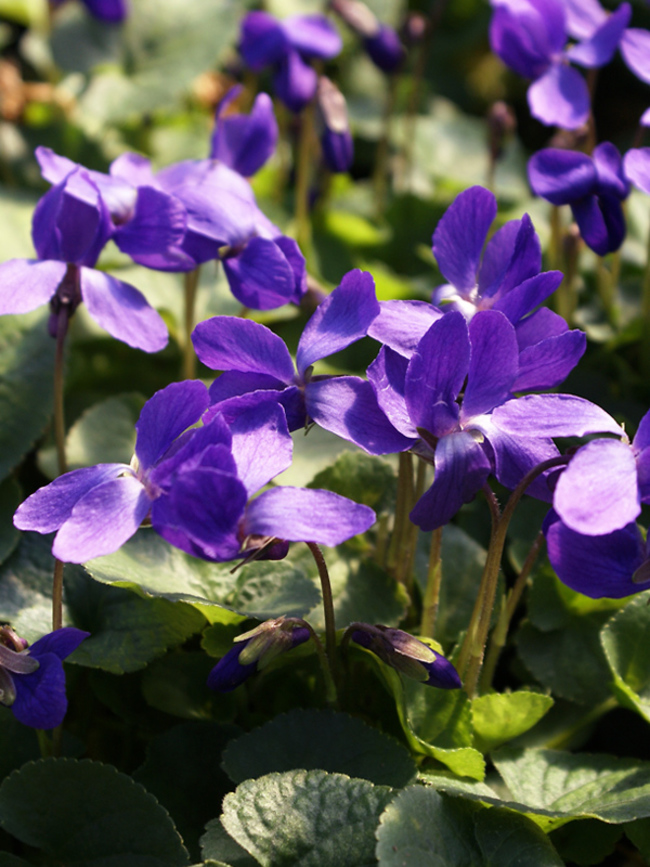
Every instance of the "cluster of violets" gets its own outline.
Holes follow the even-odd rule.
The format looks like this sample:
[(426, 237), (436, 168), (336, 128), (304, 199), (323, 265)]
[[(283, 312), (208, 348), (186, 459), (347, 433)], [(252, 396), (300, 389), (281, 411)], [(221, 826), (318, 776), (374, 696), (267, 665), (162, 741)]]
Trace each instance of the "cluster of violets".
[[(433, 481), (415, 504), (409, 517), (423, 532), (441, 528), (493, 478), (510, 490), (521, 487), (550, 506), (543, 528), (550, 560), (561, 581), (587, 596), (620, 598), (650, 587), (650, 553), (637, 522), (643, 503), (650, 503), (650, 412), (644, 417), (632, 442), (617, 421), (591, 401), (555, 392), (585, 352), (586, 336), (543, 305), (563, 280), (560, 271), (544, 272), (538, 236), (527, 214), (492, 231), (498, 205), (491, 191), (475, 186), (456, 197), (433, 234), (433, 253), (446, 283), (434, 289), (430, 301), (377, 301), (372, 275), (354, 269), (320, 305), (305, 326), (294, 360), (280, 336), (250, 319), (218, 316), (200, 323), (191, 335), (198, 360), (219, 374), (209, 388), (195, 379), (170, 384), (146, 402), (136, 426), (135, 454), (129, 464), (103, 464), (68, 472), (30, 496), (17, 510), (13, 522), (21, 530), (55, 534), (52, 551), (59, 561), (78, 563), (115, 552), (144, 525), (184, 552), (211, 562), (284, 558), (292, 541), (333, 547), (373, 528), (374, 510), (329, 491), (269, 485), (292, 463), (292, 432), (317, 424), (374, 456), (410, 452), (433, 467)], [(145, 268), (188, 273), (208, 261), (220, 260), (234, 296), (246, 307), (263, 310), (300, 301), (307, 288), (305, 261), (295, 241), (281, 233), (259, 209), (248, 180), (274, 152), (279, 132), (270, 96), (261, 93), (248, 115), (230, 114), (236, 88), (219, 103), (208, 159), (180, 162), (154, 173), (148, 160), (132, 153), (119, 157), (105, 174), (85, 168), (42, 147), (35, 152), (44, 178), (52, 185), (36, 207), (32, 224), (37, 260), (15, 259), (0, 265), (0, 313), (24, 313), (50, 302), (50, 332), (56, 337), (80, 303), (110, 335), (146, 352), (159, 352), (168, 340), (165, 323), (137, 289), (94, 267), (108, 240)], [(618, 47), (632, 72), (650, 84), (650, 33), (628, 27), (632, 10), (625, 2), (610, 16), (594, 0), (493, 0), (492, 47), (508, 66), (531, 80), (530, 111), (543, 122), (574, 130), (590, 116), (589, 93), (583, 78), (569, 63), (594, 69), (608, 63)], [(343, 41), (325, 16), (295, 16), (279, 21), (262, 11), (244, 17), (239, 48), (244, 62), (253, 72), (271, 71), (273, 91), (292, 113), (317, 105), (323, 157), (333, 171), (345, 171), (353, 158), (344, 97), (319, 68), (338, 54)], [(622, 204), (632, 183), (650, 194), (650, 148), (631, 149), (624, 157), (607, 141), (588, 154), (554, 148), (542, 149), (528, 163), (531, 188), (554, 205), (569, 204), (585, 242), (600, 256), (619, 248), (626, 234)], [(0, 699), (24, 724), (49, 729), (61, 723), (66, 707), (63, 660), (87, 637), (81, 630), (63, 628), (29, 646), (8, 627), (0, 628)], [(284, 652), (317, 637), (308, 622), (281, 616), (241, 635), (208, 677), (211, 689), (229, 691)], [(400, 672), (427, 684), (450, 689), (462, 686), (453, 665), (429, 645), (396, 628), (353, 622), (342, 637), (370, 651)], [(331, 0), (331, 9), (361, 40), (374, 64), (389, 74), (400, 68), (404, 52), (398, 36), (357, 0)], [(368, 336), (381, 345), (364, 377), (314, 374), (318, 362)], [(87, 1), (90, 10), (106, 20), (120, 20), (124, 5)], [(555, 438), (591, 438), (568, 455), (560, 454)]]

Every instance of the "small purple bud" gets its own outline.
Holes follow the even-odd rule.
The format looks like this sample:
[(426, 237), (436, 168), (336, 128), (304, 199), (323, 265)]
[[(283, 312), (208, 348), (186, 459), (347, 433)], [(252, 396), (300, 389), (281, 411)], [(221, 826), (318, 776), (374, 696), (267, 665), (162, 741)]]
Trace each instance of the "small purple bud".
[(353, 161), (353, 142), (349, 127), (345, 98), (333, 82), (324, 76), (320, 76), (318, 84), (317, 93), (317, 105), (321, 121), (324, 128), (321, 138), (323, 156), (331, 171), (337, 173), (348, 171)]
[(378, 625), (357, 623), (351, 625), (348, 630), (351, 640), (374, 653), (387, 664), (403, 674), (422, 683), (445, 689), (454, 689), (463, 687), (456, 669), (445, 657), (423, 642), (401, 630)]
[(210, 689), (221, 692), (228, 692), (240, 685), (250, 676), (266, 667), (278, 656), (309, 640), (312, 634), (303, 621), (297, 618), (287, 618), (282, 617), (262, 623), (252, 630), (239, 636), (235, 644), (217, 664), (212, 670), (208, 678), (207, 684)]
[(500, 100), (493, 103), (488, 112), (488, 130), (490, 151), (492, 160), (497, 161), (502, 155), (504, 142), (506, 138), (512, 135), (516, 128), (516, 119), (513, 110), (508, 104)]
[(405, 53), (404, 48), (395, 30), (382, 23), (378, 34), (364, 40), (364, 46), (373, 63), (381, 70), (388, 73), (394, 72), (401, 64)]

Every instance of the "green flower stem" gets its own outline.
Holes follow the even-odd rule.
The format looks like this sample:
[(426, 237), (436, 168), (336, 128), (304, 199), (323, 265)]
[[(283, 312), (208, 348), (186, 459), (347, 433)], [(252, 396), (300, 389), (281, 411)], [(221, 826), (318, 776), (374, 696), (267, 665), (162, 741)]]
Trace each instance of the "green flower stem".
[(53, 631), (60, 629), (62, 627), (63, 591), (63, 581), (64, 563), (56, 558), (54, 564), (52, 602), (52, 623)]
[(67, 472), (67, 463), (65, 451), (64, 387), (64, 357), (65, 339), (67, 334), (69, 318), (67, 306), (63, 305), (57, 316), (57, 326), (54, 371), (54, 429), (58, 468), (59, 476)]
[(568, 463), (569, 457), (560, 455), (541, 463), (527, 474), (512, 493), (502, 513), (499, 516), (495, 498), (488, 486), (488, 501), (491, 505), (493, 523), (489, 547), (478, 595), (458, 660), (458, 669), (468, 695), (473, 698), (477, 693), (478, 681), (483, 661), (495, 599), (501, 563), (508, 527), (517, 505), (528, 487), (537, 477), (547, 469)]
[(314, 138), (314, 105), (312, 101), (304, 108), (300, 120), (300, 129), (297, 152), (296, 170), (295, 205), (296, 239), (306, 260), (308, 270), (313, 271), (312, 260), (312, 230), (310, 217), (309, 198)]
[(321, 583), (325, 624), (326, 651), (329, 662), (330, 669), (336, 672), (337, 645), (334, 609), (331, 585), (325, 559), (319, 546), (311, 541), (306, 543), (311, 552), (317, 566)]
[(435, 627), (438, 612), (442, 573), (441, 547), (442, 543), (442, 526), (432, 532), (427, 574), (427, 581), (423, 604), (420, 632), (421, 637), (434, 637)]
[(410, 494), (408, 506), (404, 514), (404, 523), (402, 536), (403, 550), (398, 561), (397, 579), (404, 585), (412, 596), (413, 582), (413, 568), (419, 530), (417, 526), (410, 521), (410, 512), (424, 492), (427, 466), (427, 462), (419, 458), (414, 489), (412, 484), (413, 476), (413, 456), (409, 454)]
[(385, 98), (382, 119), (382, 128), (381, 135), (376, 148), (375, 163), (373, 175), (373, 184), (375, 203), (375, 215), (377, 219), (381, 219), (385, 213), (388, 186), (390, 146), (392, 119), (395, 109), (397, 89), (398, 74), (389, 75), (388, 88)]
[(45, 730), (37, 729), (36, 731), (41, 757), (45, 759), (53, 756), (52, 742), (51, 741)]
[(531, 571), (538, 556), (545, 543), (545, 537), (540, 530), (530, 549), (514, 584), (510, 590), (500, 612), (499, 618), (490, 640), (490, 643), (481, 675), (480, 686), (481, 693), (485, 693), (490, 689), (497, 663), (506, 641), (509, 627), (529, 578)]
[(339, 703), (337, 690), (328, 656), (319, 637), (311, 625), (307, 621), (301, 620), (302, 623), (309, 631), (314, 643), (325, 682), (326, 698), (328, 705), (334, 708), (338, 708)]
[(194, 379), (196, 374), (196, 357), (191, 337), (194, 327), (195, 305), (200, 273), (200, 266), (193, 270), (185, 273), (184, 278), (184, 335), (183, 358), (183, 378), (188, 379)]
[(377, 530), (374, 558), (376, 563), (383, 569), (386, 569), (386, 564), (388, 549), (389, 527), (389, 515), (385, 513), (379, 516)]
[(402, 547), (402, 536), (404, 529), (404, 514), (408, 515), (412, 484), (412, 464), (406, 457), (406, 453), (400, 453), (398, 460), (398, 475), (396, 504), (393, 531), (389, 546), (387, 568), (390, 573), (395, 575), (399, 554)]
[(596, 287), (607, 319), (610, 323), (615, 324), (616, 315), (615, 298), (615, 285), (614, 281), (616, 278), (615, 274), (607, 268), (604, 257), (597, 257), (596, 280)]

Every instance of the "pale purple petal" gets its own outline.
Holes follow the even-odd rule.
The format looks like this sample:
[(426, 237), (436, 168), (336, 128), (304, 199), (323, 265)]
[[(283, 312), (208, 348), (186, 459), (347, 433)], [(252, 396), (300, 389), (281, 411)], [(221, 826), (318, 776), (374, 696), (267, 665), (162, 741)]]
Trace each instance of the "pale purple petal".
[(26, 313), (34, 310), (50, 300), (65, 276), (67, 268), (66, 263), (57, 261), (43, 261), (19, 259), (12, 259), (0, 264), (0, 315)]
[(458, 432), (441, 438), (437, 444), (435, 452), (435, 472), (433, 485), (418, 501), (410, 514), (411, 521), (425, 531), (433, 530), (447, 524), (464, 503), (470, 502), (485, 482), (491, 470), (490, 462), (481, 447), (469, 432)]
[(82, 267), (80, 271), (80, 283), (82, 296), (92, 318), (114, 337), (135, 348), (142, 349), (147, 352), (158, 352), (166, 346), (168, 341), (167, 327), (158, 313), (150, 306), (141, 292), (131, 285), (118, 280), (110, 275), (93, 269)]
[(650, 410), (641, 419), (632, 443), (635, 454), (639, 453), (650, 447)]
[(69, 518), (76, 503), (92, 489), (118, 477), (130, 469), (124, 464), (116, 463), (112, 464), (102, 464), (91, 467), (74, 470), (59, 477), (49, 484), (37, 490), (20, 505), (14, 516), (14, 524), (18, 529), (34, 531), (45, 534), (58, 529)]
[(288, 351), (282, 339), (264, 326), (251, 320), (247, 320), (226, 316), (217, 316), (198, 324), (193, 333), (192, 338), (197, 356), (202, 363), (214, 370), (236, 370), (242, 372), (269, 375), (286, 384), (290, 384), (294, 377), (294, 366)]
[(650, 83), (650, 31), (638, 28), (628, 28), (622, 37), (620, 46), (622, 55), (625, 62), (630, 69), (638, 78), (647, 83)]
[(624, 168), (627, 178), (637, 187), (645, 193), (650, 195), (650, 147), (635, 149), (631, 149), (624, 155)]
[(574, 368), (586, 350), (586, 334), (578, 329), (566, 330), (563, 334), (555, 335), (543, 339), (538, 343), (527, 347), (520, 352), (519, 361), (519, 371), (511, 390), (516, 392), (551, 389), (560, 384)]
[(137, 260), (137, 256), (165, 253), (169, 248), (176, 248), (183, 239), (186, 227), (186, 210), (178, 199), (150, 186), (138, 188), (134, 212), (130, 220), (116, 230), (113, 238), (120, 250)]
[(315, 362), (343, 349), (366, 335), (370, 325), (379, 313), (380, 309), (375, 293), (374, 281), (370, 273), (355, 269), (344, 276), (339, 286), (318, 307), (306, 325), (299, 341), (296, 358), (296, 364), (299, 372), (302, 377), (307, 368)]
[(376, 396), (370, 383), (355, 377), (346, 376), (310, 382), (305, 390), (306, 404), (309, 417), (315, 421), (322, 427), (355, 444), (369, 453), (377, 455), (393, 453), (406, 450), (414, 444), (413, 440), (402, 435), (393, 427), (379, 406)]
[(470, 291), (476, 286), (478, 269), (486, 237), (497, 210), (496, 199), (491, 192), (479, 186), (475, 186), (458, 195), (439, 222), (433, 237), (433, 252), (441, 272), (447, 280), (462, 292)]
[(509, 292), (498, 299), (494, 305), (493, 309), (502, 312), (514, 326), (528, 313), (540, 305), (558, 288), (562, 281), (564, 275), (559, 271), (548, 271), (525, 280)]
[(467, 324), (461, 313), (453, 312), (445, 315), (431, 326), (420, 342), (409, 363), (406, 380), (405, 397), (411, 419), (416, 426), (424, 428), (435, 436), (442, 436), (455, 428), (458, 420), (458, 407), (456, 400), (465, 380), (470, 365), (470, 344)]
[(395, 428), (406, 437), (411, 437), (415, 439), (419, 437), (416, 427), (411, 420), (404, 396), (405, 383), (408, 361), (402, 356), (388, 347), (383, 346), (377, 357), (367, 370), (367, 374), (376, 394), (379, 405)]
[(553, 504), (557, 513), (566, 526), (578, 533), (595, 536), (619, 530), (637, 518), (641, 510), (634, 456), (629, 445), (613, 439), (596, 439), (579, 449), (560, 476), (556, 487)]
[(588, 39), (572, 47), (567, 51), (567, 55), (571, 61), (588, 68), (594, 68), (603, 66), (610, 62), (618, 46), (625, 29), (630, 21), (632, 9), (629, 3), (622, 3), (620, 7), (608, 17)]
[[(559, 451), (551, 439), (520, 436), (503, 432), (492, 422), (493, 414), (474, 421), (474, 427), (479, 430), (486, 436), (493, 455), (496, 476), (499, 482), (508, 488), (514, 489), (530, 471), (545, 461), (559, 456)], [(553, 470), (548, 470), (540, 476), (525, 490), (530, 495), (550, 503), (552, 499), (552, 492), (547, 481)]]
[[(256, 97), (250, 115), (231, 115), (222, 117), (218, 114), (212, 139), (210, 156), (223, 162), (246, 177), (255, 174), (274, 152), (278, 137), (278, 129), (271, 98), (265, 93), (261, 93)], [(221, 108), (227, 100), (223, 99)]]
[(121, 179), (127, 182), (134, 187), (147, 186), (154, 186), (156, 185), (153, 173), (151, 169), (151, 163), (149, 159), (141, 155), (134, 153), (124, 153), (112, 162), (109, 171), (112, 177)]
[(560, 580), (573, 589), (592, 598), (621, 598), (640, 592), (650, 586), (650, 581), (636, 584), (633, 580), (634, 573), (644, 562), (644, 546), (641, 534), (636, 524), (632, 523), (622, 529), (603, 536), (587, 536), (573, 532), (563, 524), (555, 513), (551, 512), (545, 524), (545, 532), (549, 559)]
[(306, 56), (325, 60), (330, 59), (337, 55), (342, 50), (342, 40), (333, 24), (326, 17), (319, 15), (293, 15), (281, 21), (280, 25), (288, 40), (294, 48)]
[(650, 126), (650, 108), (643, 113), (639, 121), (639, 124), (646, 127)]
[(575, 129), (586, 123), (589, 116), (590, 106), (589, 92), (585, 81), (575, 69), (561, 63), (554, 63), (545, 74), (530, 86), (528, 92), (528, 103), (532, 115), (546, 125), (556, 125), (566, 129)]
[(593, 433), (610, 433), (620, 436), (624, 436), (624, 431), (612, 417), (598, 406), (582, 398), (564, 394), (549, 394), (547, 395), (526, 395), (508, 402), (494, 410), (491, 416), (493, 423), (502, 431), (523, 437), (557, 437), (580, 436)]
[(466, 423), (470, 418), (487, 412), (506, 401), (510, 397), (513, 383), (518, 373), (518, 360), (519, 352), (514, 327), (503, 314), (496, 311), (484, 311), (478, 313), (469, 324), (469, 333), (471, 350), (467, 383), (461, 409), (461, 422)]
[(253, 495), (272, 479), (291, 465), (293, 443), (288, 431), (285, 413), (280, 405), (268, 400), (242, 413), (231, 426), (232, 436), (232, 453), (236, 463), (238, 476), (245, 486), (249, 496)]
[(149, 511), (151, 502), (140, 482), (129, 473), (124, 476), (94, 488), (74, 505), (70, 518), (59, 528), (51, 551), (56, 558), (65, 562), (82, 563), (94, 558), (115, 552), (136, 532)]
[(279, 487), (267, 491), (249, 503), (246, 511), (245, 531), (250, 534), (276, 537), (289, 541), (306, 541), (333, 547), (369, 529), (376, 520), (376, 515), (372, 509), (329, 491), (284, 487)]
[(528, 164), (528, 175), (533, 192), (555, 205), (566, 204), (595, 192), (597, 180), (597, 172), (592, 160), (587, 155), (574, 151), (546, 148), (533, 155)]
[(223, 267), (233, 295), (246, 307), (261, 310), (273, 309), (288, 303), (299, 300), (295, 293), (295, 278), (292, 268), (281, 250), (274, 241), (257, 237), (251, 239), (237, 256), (223, 259)]
[(607, 14), (597, 0), (564, 0), (567, 19), (567, 31), (573, 38), (581, 40), (588, 39), (600, 25), (607, 21)]
[(247, 241), (255, 232), (255, 219), (256, 207), (249, 199), (224, 189), (213, 180), (206, 179), (204, 183), (181, 186), (173, 188), (173, 194), (179, 198), (187, 211), (187, 224), (188, 230), (214, 242), (216, 251), (221, 246), (237, 247)]
[(147, 469), (161, 458), (178, 436), (198, 421), (209, 404), (209, 397), (206, 386), (202, 382), (190, 380), (171, 384), (155, 393), (146, 403), (135, 426), (137, 433), (135, 451), (142, 469)]
[(380, 311), (378, 316), (374, 319), (368, 329), (368, 335), (379, 341), (404, 356), (410, 358), (418, 343), (432, 324), (442, 317), (443, 313), (436, 307), (426, 302), (414, 300), (391, 300), (379, 302)]

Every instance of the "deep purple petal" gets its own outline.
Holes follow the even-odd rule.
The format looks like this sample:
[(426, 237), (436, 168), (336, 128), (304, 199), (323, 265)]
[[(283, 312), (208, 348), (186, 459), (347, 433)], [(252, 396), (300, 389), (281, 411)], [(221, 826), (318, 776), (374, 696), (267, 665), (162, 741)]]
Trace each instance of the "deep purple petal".
[[(518, 236), (522, 226), (522, 220), (511, 220), (506, 223), (495, 232), (486, 245), (479, 272), (478, 286), (480, 296), (487, 297), (494, 295), (500, 286), (509, 267), (515, 248)], [(540, 266), (532, 273), (538, 273), (541, 266), (541, 248), (540, 250)]]
[(469, 328), (471, 351), (467, 383), (461, 409), (461, 422), (465, 423), (473, 417), (487, 412), (506, 401), (510, 397), (513, 383), (518, 373), (518, 360), (519, 352), (514, 327), (503, 314), (497, 311), (484, 311), (479, 313), (470, 321)]
[(94, 17), (104, 22), (116, 24), (121, 23), (127, 16), (129, 7), (127, 0), (83, 0), (84, 3)]
[(113, 464), (101, 464), (96, 466), (74, 470), (59, 477), (49, 484), (36, 491), (21, 504), (14, 515), (14, 524), (18, 529), (35, 531), (43, 534), (58, 530), (70, 516), (75, 505), (81, 499), (92, 489), (118, 477), (129, 468), (123, 464), (115, 463)]
[[(543, 3), (523, 2), (516, 5), (505, 3), (497, 5), (491, 20), (489, 34), (491, 48), (507, 66), (523, 77), (530, 78), (538, 78), (547, 69), (553, 55), (563, 47), (565, 40), (563, 16), (559, 15), (545, 17)], [(546, 28), (546, 20), (550, 25), (550, 34)], [(552, 11), (555, 4), (551, 3), (548, 11)]]
[[(536, 438), (502, 432), (492, 421), (493, 415), (481, 417), (480, 422), (474, 425), (486, 436), (494, 458), (495, 474), (499, 482), (510, 489), (514, 489), (531, 470), (547, 460), (559, 456), (559, 452), (551, 439), (542, 437)], [(534, 481), (526, 490), (527, 494), (549, 502), (552, 500), (552, 493), (547, 480), (552, 470), (548, 470)]]
[(650, 447), (650, 410), (641, 419), (632, 443), (635, 454), (639, 453)]
[(577, 152), (552, 148), (548, 148), (537, 152), (528, 162), (528, 175), (533, 192), (555, 205), (566, 204), (581, 198), (595, 191), (597, 180), (597, 172), (592, 160), (587, 155)]
[(273, 536), (290, 541), (306, 541), (333, 547), (370, 528), (377, 518), (374, 511), (366, 506), (355, 503), (347, 498), (328, 491), (286, 487), (278, 487), (267, 491), (249, 503), (246, 513), (245, 526), (246, 533), (265, 536)]
[(479, 186), (475, 186), (459, 194), (440, 220), (433, 236), (433, 252), (443, 276), (462, 293), (472, 290), (476, 286), (479, 263), (489, 228), (496, 215), (497, 208), (495, 196), (489, 191)]
[(286, 384), (292, 383), (294, 375), (294, 366), (288, 351), (282, 339), (264, 326), (251, 320), (247, 320), (226, 316), (217, 316), (198, 324), (193, 333), (192, 338), (197, 356), (201, 362), (212, 369), (221, 370), (236, 370), (242, 372), (269, 375)]
[(622, 529), (603, 536), (588, 536), (577, 533), (566, 527), (555, 514), (551, 513), (545, 525), (545, 532), (549, 559), (560, 580), (572, 589), (592, 598), (622, 598), (647, 589), (650, 582), (633, 583), (633, 574), (644, 562), (644, 547), (642, 537), (636, 524), (632, 523)]
[(86, 638), (90, 636), (90, 633), (73, 627), (62, 627), (44, 636), (31, 645), (29, 649), (30, 656), (39, 659), (43, 654), (52, 653), (61, 660), (66, 659)]
[(437, 444), (435, 452), (435, 473), (433, 485), (418, 501), (410, 514), (410, 520), (424, 531), (433, 530), (448, 523), (464, 503), (470, 502), (485, 482), (491, 470), (490, 462), (481, 447), (469, 432), (458, 432), (441, 438)]
[(56, 558), (65, 562), (82, 563), (94, 558), (117, 551), (137, 530), (149, 511), (151, 502), (141, 482), (128, 473), (124, 476), (95, 487), (76, 503), (70, 516), (59, 529), (54, 541), (52, 552)]
[(288, 432), (285, 412), (279, 404), (269, 400), (243, 412), (231, 425), (232, 437), (232, 453), (236, 463), (238, 476), (245, 486), (249, 496), (253, 495), (272, 479), (291, 465), (293, 442)]
[(402, 435), (394, 428), (380, 408), (374, 391), (370, 383), (355, 377), (348, 376), (310, 382), (305, 390), (306, 404), (309, 416), (322, 427), (355, 444), (369, 453), (377, 455), (403, 451), (413, 445), (413, 440)]
[(528, 103), (532, 115), (546, 125), (556, 125), (566, 129), (576, 129), (588, 121), (590, 107), (589, 93), (585, 80), (575, 69), (562, 63), (554, 63), (545, 74), (530, 86), (528, 92)]
[(16, 719), (23, 724), (38, 729), (48, 730), (56, 727), (62, 723), (67, 709), (67, 700), (65, 692), (65, 675), (61, 661), (53, 654), (45, 654), (40, 660), (40, 667), (30, 674), (16, 678), (16, 698), (11, 709)]
[(382, 23), (377, 34), (365, 38), (363, 42), (365, 49), (373, 63), (381, 70), (389, 73), (394, 71), (398, 68), (405, 56), (405, 50), (396, 32), (390, 27)]
[(482, 297), (489, 297), (497, 294), (501, 297), (509, 293), (523, 282), (537, 275), (541, 268), (541, 246), (530, 217), (525, 213), (521, 221), (515, 238), (511, 257), (505, 260), (503, 273), (491, 284), (482, 282), (485, 278), (483, 273), (486, 266), (490, 264), (490, 258), (493, 254), (493, 245), (496, 235), (487, 246), (479, 280), (479, 289)]
[(196, 423), (209, 405), (209, 396), (205, 385), (199, 381), (184, 381), (171, 384), (155, 393), (146, 403), (135, 426), (137, 433), (135, 452), (144, 471), (161, 458), (176, 438), (188, 428)]
[(292, 270), (294, 278), (294, 284), (293, 303), (298, 304), (307, 291), (307, 278), (306, 263), (303, 255), (296, 241), (292, 238), (282, 235), (274, 235), (273, 240), (284, 256), (289, 264)]
[(559, 271), (548, 271), (527, 279), (497, 300), (493, 309), (502, 312), (513, 325), (517, 324), (524, 316), (544, 302), (561, 284), (564, 275)]
[(620, 200), (610, 196), (603, 195), (599, 196), (589, 196), (572, 203), (571, 207), (573, 215), (579, 227), (581, 235), (586, 244), (595, 252), (601, 256), (619, 249), (625, 237), (626, 229), (625, 219)]
[(603, 142), (596, 147), (593, 152), (593, 159), (598, 178), (598, 194), (606, 194), (621, 199), (625, 198), (629, 192), (629, 182), (625, 176), (622, 159), (617, 147), (610, 142)]
[(141, 292), (130, 284), (120, 281), (108, 274), (90, 268), (82, 267), (80, 271), (81, 294), (92, 318), (114, 337), (130, 346), (149, 352), (158, 352), (166, 346), (168, 341), (167, 327), (158, 312), (150, 306)]
[(453, 312), (445, 315), (431, 326), (420, 342), (409, 363), (406, 379), (405, 397), (411, 419), (416, 427), (424, 428), (435, 436), (442, 436), (455, 428), (458, 420), (458, 407), (456, 399), (465, 380), (470, 365), (470, 346), (468, 328), (464, 318), (460, 312)]
[(638, 28), (628, 28), (622, 37), (620, 46), (622, 55), (625, 62), (632, 72), (641, 80), (650, 84), (650, 31)]
[(650, 195), (650, 147), (635, 149), (631, 149), (625, 154), (624, 161), (624, 168), (627, 178), (637, 187), (642, 191)]
[(370, 325), (379, 313), (379, 304), (375, 295), (374, 281), (370, 273), (355, 269), (344, 276), (339, 286), (321, 303), (305, 326), (299, 342), (296, 357), (296, 364), (299, 372), (302, 377), (307, 368), (317, 361), (343, 349), (366, 335)]
[(186, 228), (186, 210), (178, 199), (152, 187), (139, 187), (137, 194), (137, 199), (131, 219), (117, 229), (114, 235), (114, 240), (120, 250), (137, 260), (138, 255), (163, 254), (170, 248), (176, 248), (182, 241)]
[(294, 272), (282, 251), (274, 241), (257, 237), (251, 239), (237, 256), (224, 259), (223, 266), (233, 295), (246, 307), (262, 310), (273, 309), (288, 303), (296, 301)]
[(247, 14), (242, 22), (239, 49), (247, 64), (253, 71), (259, 71), (265, 66), (278, 62), (285, 54), (288, 49), (288, 40), (279, 22), (266, 12), (260, 11), (255, 11)]
[[(220, 247), (225, 246), (237, 247), (245, 243), (255, 232), (255, 223), (256, 207), (250, 199), (225, 189), (213, 178), (201, 184), (192, 184), (174, 187), (173, 194), (180, 199), (187, 212), (187, 234), (194, 234), (213, 243), (212, 248), (203, 255), (215, 258)], [(192, 250), (187, 248), (187, 239), (183, 248), (192, 255)]]
[(367, 370), (368, 379), (371, 383), (376, 394), (379, 405), (394, 427), (405, 436), (417, 439), (419, 435), (416, 427), (411, 420), (404, 394), (408, 360), (385, 345), (380, 351), (377, 357)]
[(273, 77), (273, 83), (276, 94), (291, 111), (298, 113), (309, 103), (316, 93), (317, 83), (317, 75), (314, 69), (305, 62), (297, 51), (291, 49), (286, 56), (281, 60)]
[(576, 532), (591, 536), (603, 535), (619, 530), (636, 519), (641, 510), (634, 456), (629, 445), (613, 439), (596, 439), (579, 449), (560, 476), (556, 487), (553, 504), (557, 513), (565, 525)]
[(251, 639), (243, 641), (237, 643), (228, 651), (211, 671), (208, 677), (207, 684), (208, 688), (220, 692), (229, 692), (235, 689), (256, 672), (258, 661), (243, 665), (239, 663), (239, 656)]
[(585, 399), (565, 394), (549, 394), (547, 395), (526, 395), (510, 401), (494, 410), (491, 416), (493, 423), (504, 432), (523, 437), (557, 437), (580, 436), (593, 433), (610, 433), (620, 436), (625, 432), (612, 417), (598, 406)]
[(26, 313), (36, 309), (48, 301), (56, 292), (66, 273), (67, 267), (66, 263), (57, 261), (42, 261), (19, 259), (12, 259), (0, 264), (0, 315)]
[(188, 550), (179, 540), (185, 538), (195, 547), (187, 552), (195, 555), (195, 550), (201, 550), (205, 559), (226, 560), (235, 557), (239, 547), (236, 541), (237, 528), (244, 512), (247, 496), (246, 488), (237, 477), (214, 468), (203, 467), (178, 475), (168, 495), (159, 497), (153, 504), (151, 518), (154, 529), (171, 543), (183, 549)]
[(330, 59), (339, 54), (342, 48), (342, 40), (333, 24), (323, 15), (293, 15), (280, 21), (280, 25), (292, 47), (307, 57), (316, 58), (325, 60)]
[(427, 302), (412, 300), (379, 301), (380, 312), (368, 328), (368, 335), (379, 341), (404, 356), (410, 358), (420, 340), (428, 330), (433, 323), (442, 317), (442, 312)]
[(249, 177), (255, 174), (271, 156), (275, 150), (278, 138), (278, 128), (271, 98), (265, 93), (259, 93), (249, 115), (232, 115), (218, 118), (212, 138), (210, 157), (220, 160), (243, 176)]
[(354, 148), (352, 136), (349, 129), (339, 132), (326, 129), (321, 137), (321, 146), (323, 158), (330, 171), (334, 173), (344, 173), (348, 171), (352, 165), (354, 157)]
[(533, 346), (550, 337), (560, 336), (568, 331), (568, 325), (563, 318), (546, 307), (541, 307), (532, 314), (524, 319), (519, 321), (516, 326), (516, 333), (520, 352), (529, 347)]
[(216, 378), (210, 387), (209, 391), (211, 404), (216, 404), (228, 399), (260, 390), (270, 389), (276, 391), (285, 388), (285, 383), (275, 377), (264, 374), (254, 373), (247, 373), (236, 371), (225, 371)]
[(606, 19), (588, 39), (568, 49), (567, 55), (571, 61), (588, 68), (595, 68), (603, 66), (609, 63), (618, 47), (624, 32), (630, 20), (632, 11), (630, 3), (622, 3), (620, 7), (610, 15)]
[(519, 358), (519, 372), (511, 390), (515, 392), (552, 389), (559, 385), (575, 367), (586, 350), (586, 334), (577, 328), (559, 335), (551, 336), (521, 351)]

